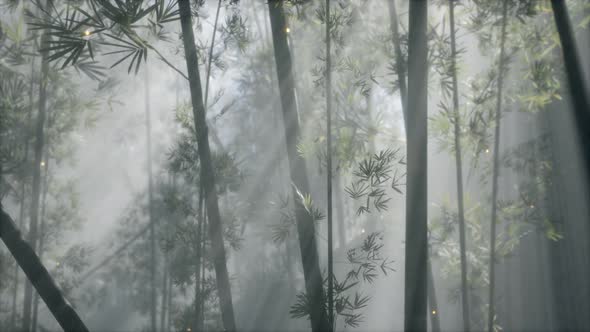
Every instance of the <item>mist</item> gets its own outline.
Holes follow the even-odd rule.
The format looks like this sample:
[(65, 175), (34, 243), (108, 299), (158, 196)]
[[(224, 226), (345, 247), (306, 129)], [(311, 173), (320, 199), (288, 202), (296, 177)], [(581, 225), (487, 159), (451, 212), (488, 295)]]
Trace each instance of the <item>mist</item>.
[(522, 1), (442, 0), (235, 0), (203, 1), (175, 0), (0, 0), (0, 319), (0, 331), (153, 331), (590, 331), (590, 91), (590, 4), (583, 0)]

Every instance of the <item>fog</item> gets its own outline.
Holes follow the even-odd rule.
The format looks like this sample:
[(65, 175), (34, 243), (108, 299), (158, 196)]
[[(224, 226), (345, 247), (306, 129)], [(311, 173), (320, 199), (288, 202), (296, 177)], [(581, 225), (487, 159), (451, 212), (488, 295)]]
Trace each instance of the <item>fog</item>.
[(584, 0), (527, 1), (357, 0), (299, 1), (222, 0), (216, 1), (0, 0), (0, 193), (2, 213), (0, 256), (0, 331), (450, 331), (590, 331), (590, 191), (589, 77), (590, 73), (590, 5)]

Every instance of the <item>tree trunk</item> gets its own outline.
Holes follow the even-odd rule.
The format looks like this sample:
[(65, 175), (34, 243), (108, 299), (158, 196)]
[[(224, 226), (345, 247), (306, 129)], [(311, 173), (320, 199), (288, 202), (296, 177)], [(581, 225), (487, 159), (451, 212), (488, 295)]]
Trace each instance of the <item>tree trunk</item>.
[[(44, 147), (44, 127), (46, 119), (47, 83), (48, 80), (49, 64), (47, 60), (48, 54), (47, 50), (41, 52), (42, 57), (41, 72), (41, 76), (39, 86), (39, 96), (38, 113), (36, 127), (36, 139), (34, 147), (33, 181), (32, 194), (32, 198), (30, 214), (30, 224), (27, 239), (34, 252), (36, 249), (38, 220), (39, 214), (40, 192), (41, 168), (43, 145)], [(23, 331), (29, 331), (31, 322), (32, 296), (32, 284), (26, 281), (25, 286), (23, 325)], [(41, 38), (41, 50), (47, 45), (49, 39), (49, 35), (44, 33)]]
[(25, 273), (60, 325), (67, 332), (84, 332), (88, 330), (75, 311), (63, 296), (53, 280), (30, 245), (24, 240), (8, 214), (6, 214), (0, 203), (0, 236), (9, 250)]
[(496, 236), (497, 202), (498, 182), (498, 178), (500, 163), (499, 149), (500, 141), (500, 129), (502, 109), (503, 80), (505, 53), (506, 26), (507, 24), (507, 0), (503, 0), (503, 4), (500, 53), (498, 80), (498, 89), (495, 114), (495, 131), (493, 164), (492, 203), (490, 234), (490, 250), (489, 273), (490, 282), (489, 289), (488, 325), (487, 328), (488, 332), (493, 332), (493, 328), (495, 315), (495, 258)]
[(268, 4), (275, 57), (285, 132), (290, 175), (293, 186), (293, 195), (295, 207), (295, 214), (299, 239), (306, 291), (310, 304), (310, 318), (312, 331), (330, 331), (330, 324), (324, 307), (325, 301), (322, 278), (320, 270), (313, 218), (307, 211), (300, 196), (309, 194), (309, 186), (305, 161), (297, 152), (297, 146), (300, 132), (297, 108), (295, 102), (295, 96), (291, 57), (287, 41), (286, 22), (283, 10), (283, 0), (270, 0)]
[(192, 26), (190, 0), (179, 0), (178, 4), (187, 66), (193, 111), (201, 170), (200, 178), (203, 185), (207, 212), (209, 221), (209, 234), (211, 239), (215, 271), (222, 319), (225, 330), (230, 331), (236, 331), (229, 277), (226, 262), (226, 257), (223, 239), (222, 225), (215, 185), (214, 171), (212, 165), (207, 126), (199, 73), (197, 53)]
[(459, 97), (456, 64), (457, 58), (454, 7), (454, 0), (449, 0), (450, 26), (451, 50), (451, 62), (453, 97), (454, 133), (457, 191), (458, 214), (460, 245), (461, 284), (462, 319), (463, 317), (463, 331), (470, 331), (470, 319), (468, 297), (467, 272), (466, 247), (465, 230), (464, 205), (463, 184), (462, 158), (461, 139), (459, 105)]
[(409, 18), (409, 41), (408, 104), (412, 106), (407, 115), (407, 160), (406, 237), (405, 284), (405, 308), (404, 325), (406, 331), (426, 331), (427, 295), (427, 162), (427, 74), (428, 67), (427, 58), (427, 1), (410, 1)]

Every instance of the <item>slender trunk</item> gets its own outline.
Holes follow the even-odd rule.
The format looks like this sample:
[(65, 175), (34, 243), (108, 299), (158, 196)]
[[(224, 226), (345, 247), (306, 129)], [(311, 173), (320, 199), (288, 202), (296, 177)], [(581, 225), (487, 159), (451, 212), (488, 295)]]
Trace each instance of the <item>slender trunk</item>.
[(16, 227), (10, 216), (6, 214), (0, 203), (0, 236), (9, 250), (44, 301), (51, 312), (63, 329), (68, 332), (87, 332), (88, 330), (75, 311), (63, 296), (55, 283), (43, 265), (31, 246), (23, 239), (20, 232)]
[[(10, 326), (12, 330), (17, 330), (16, 322), (17, 310), (17, 302), (19, 282), (19, 266), (15, 262), (14, 273), (13, 272), (14, 280), (14, 284), (12, 296), (12, 300), (11, 317), (9, 326)], [(25, 178), (21, 185), (21, 198), (19, 218), (19, 223), (18, 227), (21, 228), (24, 224), (24, 216), (25, 194)]]
[[(202, 294), (199, 299), (200, 313), (199, 319), (197, 327), (199, 331), (204, 331), (205, 311), (205, 287), (204, 285), (206, 268), (204, 259), (205, 259), (203, 254), (201, 256), (201, 277), (200, 294)], [(205, 251), (206, 237), (205, 235), (207, 231), (207, 217), (206, 213), (203, 213), (203, 219), (201, 243), (202, 249), (200, 250)], [(205, 211), (207, 209), (204, 207)]]
[[(204, 92), (204, 101), (205, 113), (209, 108), (208, 101), (209, 89), (209, 85), (211, 74), (213, 53), (215, 42), (216, 33), (218, 24), (219, 15), (222, 2), (223, 1), (219, 0), (216, 12), (215, 20), (213, 28), (213, 32), (211, 44), (209, 51), (209, 55), (208, 59), (206, 79), (206, 84)], [(215, 128), (208, 123), (211, 130), (210, 132), (210, 136), (213, 141), (217, 146), (221, 152), (226, 151), (219, 137)]]
[(408, 110), (407, 119), (407, 171), (406, 226), (405, 294), (405, 310), (404, 325), (406, 331), (426, 331), (427, 295), (427, 203), (427, 96), (426, 92), (427, 82), (427, 9), (428, 3), (424, 1), (410, 1), (409, 18), (409, 40), (408, 105), (412, 105), (412, 110)]
[(295, 285), (294, 282), (295, 282), (294, 277), (293, 266), (293, 262), (291, 252), (291, 248), (289, 239), (288, 238), (284, 240), (285, 250), (285, 258), (286, 270), (288, 278), (289, 281), (291, 285)]
[[(195, 327), (197, 331), (204, 331), (204, 311), (203, 286), (205, 265), (203, 255), (205, 238), (203, 225), (205, 221), (203, 204), (204, 192), (203, 182), (201, 181), (199, 189), (199, 198), (197, 234), (197, 244), (195, 278)], [(219, 17), (222, 1), (219, 0), (217, 6), (213, 28), (212, 38), (207, 61), (206, 74), (206, 81), (204, 93), (204, 106), (206, 115), (208, 108), (209, 85), (211, 76), (213, 54)], [(222, 152), (224, 150), (220, 140), (213, 129), (212, 132), (212, 137)]]
[(229, 277), (226, 262), (226, 257), (223, 239), (222, 225), (215, 185), (214, 171), (212, 165), (207, 126), (199, 73), (197, 54), (192, 27), (191, 9), (189, 0), (179, 0), (178, 3), (187, 67), (193, 109), (194, 123), (196, 131), (201, 171), (200, 178), (203, 185), (206, 206), (209, 222), (209, 235), (211, 239), (214, 264), (222, 319), (225, 330), (230, 331), (236, 331)]
[(338, 172), (335, 177), (335, 196), (336, 200), (335, 204), (339, 221), (338, 222), (338, 233), (339, 239), (338, 244), (340, 252), (344, 252), (344, 248), (346, 247), (346, 217), (344, 212), (344, 208), (342, 191), (342, 172)]
[[(49, 178), (48, 180), (49, 168), (49, 138), (47, 138), (45, 146), (44, 168), (43, 183), (43, 190), (41, 204), (41, 222), (39, 236), (39, 242), (38, 255), (40, 260), (42, 261), (43, 257), (45, 242), (45, 232), (47, 224), (46, 217), (46, 205), (48, 190), (48, 186)], [(35, 294), (33, 306), (33, 311), (32, 326), (31, 331), (35, 332), (37, 328), (38, 311), (39, 299), (39, 294)]]
[[(373, 214), (367, 213), (364, 214), (365, 220), (364, 224), (366, 224), (364, 228), (366, 233), (370, 234), (378, 231), (379, 228), (380, 218)], [(367, 114), (369, 119), (369, 123), (374, 123), (374, 104), (372, 96), (372, 89), (373, 91), (372, 80), (370, 84), (369, 92), (365, 98), (367, 107)], [(370, 130), (367, 138), (368, 154), (371, 155), (376, 154), (376, 138), (375, 131)]]
[(490, 229), (490, 250), (489, 273), (490, 284), (489, 287), (489, 299), (487, 332), (492, 332), (494, 323), (495, 313), (495, 261), (497, 205), (498, 179), (500, 163), (499, 165), (500, 126), (501, 122), (504, 67), (506, 30), (507, 20), (507, 6), (508, 0), (504, 0), (502, 12), (502, 26), (501, 30), (500, 53), (498, 77), (498, 88), (495, 115), (495, 127), (493, 171), (491, 224)]
[(204, 99), (204, 104), (206, 111), (208, 108), (208, 96), (211, 73), (213, 54), (214, 47), (217, 28), (220, 11), (222, 1), (220, 0), (218, 2), (213, 29), (212, 39), (207, 61), (206, 76), (206, 81), (204, 93), (205, 94)]
[(168, 286), (168, 291), (167, 304), (166, 309), (167, 307), (167, 315), (166, 328), (166, 332), (172, 331), (171, 330), (171, 316), (172, 310), (171, 312), (172, 302), (172, 294), (173, 296), (172, 289), (172, 278), (169, 278), (167, 288)]
[(463, 331), (470, 331), (470, 319), (468, 297), (467, 272), (466, 247), (465, 230), (464, 205), (463, 184), (462, 157), (459, 106), (459, 97), (457, 77), (457, 68), (456, 64), (457, 58), (454, 7), (455, 0), (449, 0), (450, 24), (451, 52), (451, 65), (452, 77), (453, 99), (454, 135), (457, 187), (458, 217), (459, 226), (460, 248), (461, 280), (461, 294), (463, 326)]
[(150, 98), (150, 79), (147, 65), (145, 68), (145, 113), (147, 158), (146, 162), (147, 166), (148, 194), (149, 235), (150, 239), (150, 321), (151, 331), (155, 332), (157, 329), (157, 324), (156, 320), (157, 312), (156, 276), (156, 250), (155, 227), (153, 205), (153, 189), (151, 143), (151, 121)]
[(88, 270), (79, 278), (78, 285), (80, 285), (86, 281), (90, 276), (114, 259), (121, 257), (121, 253), (127, 249), (127, 248), (141, 237), (147, 232), (149, 231), (151, 225), (148, 224), (137, 233), (134, 236), (121, 246), (109, 256), (104, 259), (99, 263), (92, 268)]
[(162, 284), (161, 310), (160, 315), (160, 331), (163, 332), (165, 331), (165, 324), (167, 309), (166, 309), (168, 293), (168, 273), (167, 258), (167, 254), (164, 258), (164, 262), (163, 264), (164, 268)]
[(205, 264), (201, 263), (203, 255), (202, 256), (203, 241), (204, 241), (202, 229), (203, 222), (203, 189), (201, 185), (199, 195), (198, 218), (197, 233), (195, 275), (195, 327), (196, 331), (202, 331), (201, 302), (202, 293), (201, 292), (201, 266)]
[[(269, 20), (270, 14), (267, 6), (262, 6), (264, 13), (264, 17), (263, 15), (264, 21), (264, 26), (265, 36), (270, 36), (271, 39), (272, 37), (271, 33), (269, 30)], [(266, 45), (269, 49), (273, 47), (272, 46), (268, 40), (269, 39), (265, 39), (265, 47)]]
[(254, 0), (250, 2), (246, 8), (250, 9), (252, 11), (247, 13), (247, 15), (251, 17), (254, 17), (254, 22), (255, 22), (258, 33), (259, 33), (258, 38), (264, 42), (266, 41), (266, 38), (267, 34), (265, 34), (260, 23), (260, 21), (257, 13), (258, 13), (256, 6), (259, 5), (257, 1)]
[[(585, 169), (590, 169), (590, 103), (586, 83), (583, 76), (584, 71), (580, 60), (574, 33), (568, 14), (566, 1), (562, 0), (551, 0), (555, 23), (559, 34), (565, 69), (567, 75), (568, 85), (574, 110), (574, 121), (576, 126), (585, 164)], [(587, 176), (588, 188), (590, 188), (590, 176)]]
[[(41, 76), (39, 86), (39, 96), (38, 113), (36, 127), (36, 139), (34, 147), (33, 181), (32, 190), (32, 198), (30, 214), (30, 220), (29, 231), (27, 237), (27, 241), (31, 244), (31, 248), (36, 251), (38, 219), (39, 215), (41, 171), (42, 154), (44, 143), (44, 128), (46, 117), (47, 87), (48, 81), (49, 64), (47, 60), (48, 52), (45, 50), (41, 52), (42, 57), (41, 72)], [(23, 322), (23, 331), (29, 331), (31, 322), (32, 296), (32, 284), (26, 281), (25, 287)], [(41, 50), (47, 45), (49, 39), (49, 35), (44, 33), (41, 38)]]
[(328, 243), (328, 316), (331, 329), (334, 329), (335, 324), (334, 320), (333, 283), (333, 232), (332, 199), (332, 139), (331, 116), (332, 109), (331, 90), (331, 82), (332, 78), (331, 65), (331, 53), (330, 19), (330, 0), (326, 0), (326, 19), (325, 23), (326, 27), (326, 105), (327, 127), (326, 133), (327, 141), (327, 209)]
[(287, 40), (286, 22), (283, 10), (283, 0), (270, 0), (268, 4), (274, 50), (285, 131), (290, 174), (293, 186), (293, 195), (295, 207), (295, 212), (306, 290), (310, 303), (310, 318), (312, 331), (330, 331), (329, 319), (326, 314), (324, 293), (317, 248), (313, 218), (307, 211), (300, 196), (309, 194), (309, 186), (305, 161), (297, 152), (297, 146), (300, 133), (298, 113), (295, 101), (295, 95), (291, 56)]
[(432, 262), (429, 257), (427, 264), (428, 276), (427, 275), (429, 306), (430, 311), (429, 313), (431, 325), (431, 332), (440, 332), (440, 318), (439, 320), (440, 313), (436, 293), (435, 289), (433, 273), (432, 268)]
[(400, 91), (400, 95), (402, 106), (402, 110), (405, 124), (407, 121), (407, 103), (406, 70), (402, 53), (401, 49), (401, 45), (399, 37), (399, 33), (398, 29), (399, 21), (395, 4), (395, 0), (386, 0), (389, 8), (390, 22), (392, 34), (392, 37), (395, 55), (395, 67), (398, 77), (398, 84)]

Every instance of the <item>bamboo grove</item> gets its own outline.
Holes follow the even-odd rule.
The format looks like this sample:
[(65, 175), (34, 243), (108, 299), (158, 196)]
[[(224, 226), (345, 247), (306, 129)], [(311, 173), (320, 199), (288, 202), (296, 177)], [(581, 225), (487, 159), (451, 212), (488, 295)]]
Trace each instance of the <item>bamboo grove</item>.
[(0, 0), (0, 239), (0, 331), (315, 331), (590, 331), (590, 74), (590, 2), (581, 0)]

